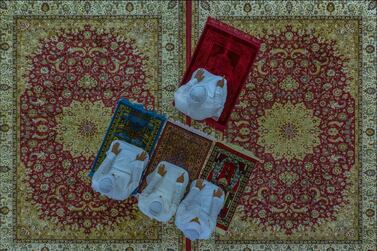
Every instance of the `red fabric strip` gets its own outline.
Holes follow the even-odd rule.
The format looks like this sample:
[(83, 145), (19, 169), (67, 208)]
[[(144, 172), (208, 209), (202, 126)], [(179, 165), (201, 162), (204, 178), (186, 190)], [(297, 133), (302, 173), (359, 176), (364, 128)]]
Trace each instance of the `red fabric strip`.
[[(189, 66), (191, 58), (191, 44), (192, 26), (192, 4), (191, 0), (187, 1), (186, 2), (186, 45), (186, 68)], [(191, 117), (190, 119), (187, 115), (186, 118), (186, 123), (187, 125), (191, 125)]]
[[(187, 1), (186, 2), (186, 49), (186, 67), (188, 67), (190, 63), (191, 57), (191, 45), (192, 25), (192, 4), (191, 0)], [(186, 251), (191, 251), (191, 242), (190, 240), (186, 238)], [(191, 125), (191, 120), (187, 115), (186, 117), (186, 123), (187, 125)]]

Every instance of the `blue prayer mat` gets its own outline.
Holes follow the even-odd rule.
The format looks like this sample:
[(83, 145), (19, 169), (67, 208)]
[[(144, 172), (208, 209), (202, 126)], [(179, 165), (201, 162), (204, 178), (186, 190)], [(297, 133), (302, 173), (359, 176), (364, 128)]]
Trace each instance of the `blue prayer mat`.
[(95, 172), (106, 157), (106, 153), (109, 148), (112, 141), (117, 140), (122, 140), (141, 148), (145, 150), (151, 156), (158, 138), (167, 119), (165, 116), (145, 109), (141, 104), (132, 103), (125, 98), (121, 98), (118, 103), (107, 131), (104, 139), (95, 160), (94, 161), (89, 176), (92, 177)]

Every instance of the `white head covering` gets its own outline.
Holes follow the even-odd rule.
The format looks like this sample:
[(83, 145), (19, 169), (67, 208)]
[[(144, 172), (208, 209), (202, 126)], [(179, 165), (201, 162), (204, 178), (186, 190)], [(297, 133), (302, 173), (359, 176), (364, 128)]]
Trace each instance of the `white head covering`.
[(98, 186), (100, 194), (101, 193), (102, 193), (106, 194), (112, 191), (114, 186), (112, 177), (107, 176), (103, 178), (99, 181), (99, 186)]
[(161, 196), (160, 196), (156, 198), (155, 197), (154, 201), (151, 202), (149, 206), (149, 210), (150, 212), (153, 216), (157, 216), (160, 215), (160, 214), (163, 210), (163, 202)]
[(189, 96), (189, 102), (195, 104), (202, 104), (207, 98), (207, 90), (204, 86), (200, 85), (196, 85), (191, 88), (188, 98)]
[(199, 224), (196, 222), (190, 222), (188, 223), (187, 223), (183, 232), (186, 237), (191, 240), (195, 240), (199, 239), (200, 235), (200, 224)]

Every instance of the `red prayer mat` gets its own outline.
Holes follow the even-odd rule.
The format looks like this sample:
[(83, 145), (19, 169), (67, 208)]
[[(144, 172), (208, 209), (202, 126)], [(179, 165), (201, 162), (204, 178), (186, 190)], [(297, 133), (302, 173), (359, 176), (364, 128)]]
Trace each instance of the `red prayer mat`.
[(225, 201), (224, 206), (219, 215), (217, 223), (217, 227), (225, 231), (227, 230), (237, 208), (241, 196), (251, 175), (252, 170), (258, 161), (244, 154), (221, 143), (217, 142), (214, 147), (204, 169), (199, 177), (209, 181), (217, 185), (223, 189), (225, 193)]
[(207, 21), (191, 61), (181, 83), (183, 85), (189, 81), (194, 71), (199, 68), (204, 68), (214, 74), (226, 77), (228, 88), (228, 95), (223, 112), (218, 121), (211, 119), (205, 120), (207, 124), (218, 129), (224, 129), (244, 83), (250, 71), (260, 47), (261, 41), (231, 26), (209, 17)]

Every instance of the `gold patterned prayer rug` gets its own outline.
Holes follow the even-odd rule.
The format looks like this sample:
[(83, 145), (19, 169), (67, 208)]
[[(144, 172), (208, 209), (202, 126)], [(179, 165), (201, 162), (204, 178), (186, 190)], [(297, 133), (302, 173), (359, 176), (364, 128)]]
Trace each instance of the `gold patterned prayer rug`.
[[(262, 250), (362, 250), (373, 251), (376, 245), (376, 83), (376, 1), (187, 1), (167, 1), (0, 1), (0, 250)], [(111, 201), (91, 191), (88, 173), (118, 99), (122, 96), (165, 114), (177, 121), (186, 119), (172, 107), (173, 94), (182, 76), (208, 16), (214, 17), (262, 40), (262, 47), (224, 133), (218, 132), (202, 123), (192, 122), (192, 126), (253, 152), (262, 160), (253, 170), (226, 235), (215, 235), (208, 241), (187, 242), (171, 222), (166, 225), (151, 221), (138, 212), (134, 198), (121, 203)]]

